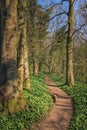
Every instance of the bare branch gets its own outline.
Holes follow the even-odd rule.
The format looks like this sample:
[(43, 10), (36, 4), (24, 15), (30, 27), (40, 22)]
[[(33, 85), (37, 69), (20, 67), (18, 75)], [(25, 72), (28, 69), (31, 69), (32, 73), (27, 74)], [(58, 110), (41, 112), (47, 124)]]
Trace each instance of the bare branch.
[(84, 24), (79, 27), (81, 28), (76, 29), (73, 33), (73, 34), (82, 29), (82, 27), (87, 26), (87, 24)]
[(48, 20), (49, 21), (53, 19), (58, 16), (65, 14), (67, 15), (67, 12), (63, 11), (65, 12), (62, 12), (58, 14), (55, 15)]

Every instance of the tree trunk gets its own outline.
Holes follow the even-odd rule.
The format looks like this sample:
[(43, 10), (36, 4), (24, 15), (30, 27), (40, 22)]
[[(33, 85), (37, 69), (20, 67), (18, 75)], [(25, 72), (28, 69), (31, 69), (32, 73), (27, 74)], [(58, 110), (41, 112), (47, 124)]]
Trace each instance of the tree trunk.
[(18, 84), (17, 67), (17, 54), (18, 36), (18, 30), (17, 15), (18, 17), (17, 11), (18, 1), (16, 0), (12, 1), (8, 0), (3, 0), (3, 3), (1, 3), (1, 8), (4, 4), (3, 13), (3, 15), (2, 15), (4, 19), (2, 23), (4, 23), (1, 25), (3, 25), (1, 34), (3, 34), (2, 36), (2, 40), (1, 44), (2, 44), (1, 52), (1, 56), (0, 73), (0, 100), (2, 104), (2, 109), (0, 109), (0, 111), (1, 111), (6, 114), (13, 113), (20, 111), (25, 108), (26, 102), (26, 101), (22, 93), (23, 92), (19, 92)]
[(27, 43), (24, 47), (24, 87), (29, 90), (31, 89), (30, 84), (29, 73), (29, 69), (28, 62), (29, 64), (28, 59), (28, 50)]
[(34, 75), (38, 75), (39, 71), (39, 42), (38, 44), (37, 40), (36, 38), (35, 45), (37, 46), (35, 46), (34, 59)]
[(18, 56), (17, 61), (18, 59), (17, 63), (18, 67), (18, 82), (19, 90), (21, 90), (22, 92), (23, 88), (24, 74), (24, 51), (23, 38), (23, 32), (21, 32), (23, 31), (19, 32), (19, 36), (18, 49)]
[(73, 86), (74, 85), (74, 81), (73, 66), (73, 51), (72, 53), (73, 45), (73, 39), (74, 25), (74, 0), (70, 0), (69, 3), (69, 8), (68, 23), (68, 34), (67, 38), (66, 53), (66, 84), (70, 86)]
[[(16, 99), (18, 96), (18, 90), (17, 73), (17, 47), (18, 39), (17, 20), (17, 4), (18, 4), (17, 0), (12, 1), (6, 0), (4, 2), (4, 10), (3, 12), (4, 16), (4, 20), (3, 24), (4, 24), (2, 28), (4, 28), (3, 32), (2, 47), (1, 59), (1, 63), (0, 70), (1, 68), (0, 84), (0, 101), (4, 102), (3, 103), (3, 104), (9, 100), (9, 99), (14, 98)], [(9, 105), (7, 104), (8, 109), (9, 109)]]
[(27, 30), (27, 21), (26, 14), (27, 16), (26, 12), (27, 6), (27, 1), (21, 1), (20, 3), (20, 0), (19, 1), (19, 13), (18, 11), (19, 15), (19, 31), (20, 29), (19, 34), (19, 38), (18, 53), (18, 77), (19, 89), (22, 90), (23, 88), (23, 86), (27, 88), (28, 89), (30, 89), (29, 72), (28, 61), (28, 51), (27, 47), (28, 49), (27, 42), (27, 32), (26, 34)]
[(39, 62), (38, 64), (39, 60), (38, 62), (39, 59), (34, 59), (34, 75), (38, 75), (39, 71)]

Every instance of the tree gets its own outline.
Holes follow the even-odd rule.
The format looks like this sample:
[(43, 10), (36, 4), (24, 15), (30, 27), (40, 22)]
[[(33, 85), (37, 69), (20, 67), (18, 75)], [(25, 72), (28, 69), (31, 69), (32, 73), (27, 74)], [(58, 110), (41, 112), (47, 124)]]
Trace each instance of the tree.
[(18, 80), (17, 71), (17, 55), (18, 37), (18, 28), (17, 15), (18, 17), (17, 11), (18, 1), (16, 0), (13, 1), (5, 0), (1, 3), (1, 1), (0, 0), (1, 8), (3, 5), (3, 15), (4, 20), (2, 25), (3, 25), (1, 32), (3, 34), (2, 36), (1, 47), (2, 45), (1, 51), (2, 49), (1, 57), (0, 74), (0, 102), (2, 102), (2, 111), (6, 113), (7, 114), (16, 112), (21, 110), (24, 109), (24, 108), (26, 104), (25, 99), (22, 93), (19, 92)]
[(19, 36), (18, 51), (18, 61), (17, 59), (18, 67), (18, 83), (20, 87), (19, 88), (21, 91), (23, 88), (23, 86), (27, 88), (28, 89), (30, 89), (29, 73), (29, 68), (28, 63), (29, 65), (28, 58), (28, 51), (27, 36), (27, 0), (23, 1), (25, 0), (21, 1), (19, 0), (19, 3), (18, 8), (19, 6), (18, 11), (19, 18), (18, 16), (19, 20), (18, 18), (19, 28), (18, 27), (19, 31)]
[(73, 40), (74, 26), (74, 0), (70, 0), (69, 2), (69, 6), (68, 19), (68, 34), (67, 38), (66, 51), (66, 84), (70, 86), (73, 86), (74, 85), (74, 81), (73, 66), (73, 51), (72, 53), (73, 45)]

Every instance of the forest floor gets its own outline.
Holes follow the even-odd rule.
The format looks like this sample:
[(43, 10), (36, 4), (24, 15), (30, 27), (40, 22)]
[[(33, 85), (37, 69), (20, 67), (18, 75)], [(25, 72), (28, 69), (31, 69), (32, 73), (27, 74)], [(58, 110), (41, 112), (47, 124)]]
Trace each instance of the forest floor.
[(36, 125), (36, 129), (34, 130), (68, 130), (69, 128), (71, 117), (72, 119), (73, 111), (72, 102), (70, 96), (65, 93), (64, 91), (59, 88), (58, 87), (47, 75), (45, 78), (45, 82), (47, 85), (51, 93), (55, 103), (54, 107), (45, 118), (43, 121)]

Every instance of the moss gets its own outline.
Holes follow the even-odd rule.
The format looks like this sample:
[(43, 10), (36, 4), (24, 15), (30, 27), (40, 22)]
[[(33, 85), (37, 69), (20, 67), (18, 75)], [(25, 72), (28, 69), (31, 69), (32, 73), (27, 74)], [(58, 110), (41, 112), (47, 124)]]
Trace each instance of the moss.
[(25, 87), (24, 88), (28, 90), (31, 90), (31, 87), (29, 82), (29, 78), (25, 79), (24, 83)]
[(8, 112), (7, 101), (4, 101), (3, 105), (2, 106), (2, 112), (4, 115), (8, 114)]
[(14, 98), (8, 99), (8, 100), (4, 102), (4, 104), (3, 108), (4, 106), (3, 110), (3, 114), (11, 114), (16, 113), (23, 110), (24, 108), (25, 110), (26, 104), (26, 100), (23, 94), (21, 93), (23, 92), (20, 92), (18, 98)]
[[(17, 104), (16, 107), (18, 107), (19, 105), (20, 109), (24, 109), (26, 105), (26, 100), (24, 96), (22, 93), (20, 93), (18, 99), (17, 99)], [(18, 105), (18, 106), (17, 105)]]
[(8, 109), (9, 113), (14, 113), (15, 109), (15, 106), (17, 102), (17, 99), (13, 98), (11, 99), (9, 99), (7, 103), (8, 103)]

